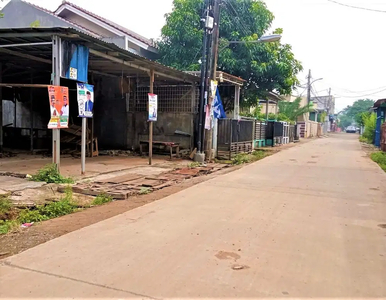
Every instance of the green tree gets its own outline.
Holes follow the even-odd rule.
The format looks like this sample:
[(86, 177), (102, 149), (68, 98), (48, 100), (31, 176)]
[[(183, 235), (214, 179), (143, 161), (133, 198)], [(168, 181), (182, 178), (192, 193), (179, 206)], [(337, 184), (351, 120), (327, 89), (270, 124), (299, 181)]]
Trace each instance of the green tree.
[(302, 100), (299, 96), (295, 101), (291, 102), (285, 101), (279, 101), (278, 105), (280, 114), (284, 115), (285, 116), (291, 121), (297, 121), (297, 118), (302, 115), (311, 111), (313, 107), (313, 103), (310, 103), (302, 107), (301, 106), (301, 100)]
[(362, 99), (354, 102), (352, 105), (347, 107), (344, 112), (345, 115), (351, 118), (359, 124), (363, 122), (362, 121), (361, 114), (365, 112), (369, 112), (369, 109), (374, 105), (374, 101), (369, 99)]
[(353, 119), (350, 117), (344, 114), (339, 117), (339, 124), (338, 124), (340, 128), (344, 129), (349, 126), (353, 123)]
[(351, 106), (347, 106), (347, 107), (342, 113), (339, 126), (343, 129), (355, 123), (360, 126), (365, 126), (364, 121), (370, 113), (369, 114), (369, 109), (374, 105), (374, 101), (370, 99), (362, 99), (355, 101)]
[[(259, 0), (225, 0), (221, 9), (218, 69), (233, 75), (239, 76), (247, 81), (241, 105), (256, 106), (257, 97), (265, 99), (268, 92), (275, 90), (281, 94), (290, 94), (292, 90), (298, 83), (297, 75), (302, 69), (301, 63), (295, 58), (290, 45), (277, 42), (269, 43), (248, 43), (248, 41), (255, 41), (268, 32), (274, 18), (273, 14), (268, 10), (264, 2)], [(200, 20), (203, 14), (203, 0), (173, 0), (174, 7), (172, 12), (166, 15), (166, 24), (162, 29), (161, 37), (158, 43), (160, 57), (160, 62), (180, 70), (200, 70), (199, 60), (201, 56), (203, 32)], [(229, 41), (247, 41), (243, 44), (229, 44)], [(283, 29), (276, 29), (273, 33), (282, 35)]]

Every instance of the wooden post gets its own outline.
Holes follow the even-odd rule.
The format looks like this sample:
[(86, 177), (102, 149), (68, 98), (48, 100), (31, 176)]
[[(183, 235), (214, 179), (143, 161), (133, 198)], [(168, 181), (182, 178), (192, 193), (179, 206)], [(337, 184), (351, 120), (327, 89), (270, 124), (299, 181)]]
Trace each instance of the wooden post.
[[(60, 86), (60, 73), (61, 63), (60, 38), (56, 36), (53, 37), (52, 58), (52, 73), (53, 85)], [(57, 169), (60, 173), (60, 129), (52, 129), (52, 133), (53, 141), (52, 139), (53, 162), (57, 167)]]
[[(91, 120), (91, 152), (90, 157), (93, 157), (94, 149), (94, 116)], [(95, 98), (95, 93), (94, 96)]]
[[(0, 85), (0, 153), (4, 152), (3, 151), (3, 105), (2, 107), (3, 101), (2, 92), (2, 88)], [(0, 83), (2, 83), (2, 63), (0, 63)]]
[[(34, 146), (33, 142), (34, 134), (34, 130), (33, 123), (34, 125), (33, 107), (33, 90), (34, 89), (30, 88), (30, 148), (31, 154), (33, 154)], [(32, 85), (33, 83), (33, 73), (31, 73), (31, 78), (30, 80)]]
[[(153, 122), (149, 120), (149, 165), (152, 165), (152, 155), (153, 137)], [(154, 92), (154, 87), (153, 89), (154, 79), (154, 70), (150, 70), (150, 89), (149, 91), (152, 95)], [(148, 111), (149, 111), (150, 108), (148, 106)], [(148, 115), (150, 115), (149, 112), (148, 113)]]

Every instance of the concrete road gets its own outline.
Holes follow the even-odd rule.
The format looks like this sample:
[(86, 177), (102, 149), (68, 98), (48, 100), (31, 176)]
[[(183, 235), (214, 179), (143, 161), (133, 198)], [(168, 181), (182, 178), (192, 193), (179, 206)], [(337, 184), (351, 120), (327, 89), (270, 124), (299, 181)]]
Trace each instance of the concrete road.
[(284, 151), (256, 163), (188, 189), (159, 201), (61, 237), (3, 261), (0, 270), (0, 297), (110, 298), (213, 298), (280, 297), (285, 298), (308, 297), (367, 297), (386, 297), (386, 174), (362, 152), (356, 135), (340, 134), (329, 138), (319, 139)]

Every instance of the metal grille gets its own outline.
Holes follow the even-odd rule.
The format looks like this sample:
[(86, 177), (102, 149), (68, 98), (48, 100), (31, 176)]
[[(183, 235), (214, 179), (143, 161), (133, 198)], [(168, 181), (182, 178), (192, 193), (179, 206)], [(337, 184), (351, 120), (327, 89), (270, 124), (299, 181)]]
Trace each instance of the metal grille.
[(255, 129), (254, 140), (265, 140), (266, 138), (266, 129), (267, 125), (263, 122), (257, 121), (255, 123)]
[[(196, 113), (198, 110), (198, 106), (199, 94), (198, 89), (189, 85), (183, 85), (179, 86), (154, 86), (154, 92), (158, 97), (158, 112), (171, 112), (192, 113)], [(129, 106), (130, 111), (147, 111), (148, 99), (149, 87), (137, 87), (136, 92), (135, 98), (132, 102), (131, 100)]]
[(219, 119), (218, 122), (217, 155), (220, 158), (227, 158), (231, 159), (232, 156), (238, 153), (249, 152), (253, 151), (253, 133), (255, 124), (255, 120), (241, 120), (223, 119)]

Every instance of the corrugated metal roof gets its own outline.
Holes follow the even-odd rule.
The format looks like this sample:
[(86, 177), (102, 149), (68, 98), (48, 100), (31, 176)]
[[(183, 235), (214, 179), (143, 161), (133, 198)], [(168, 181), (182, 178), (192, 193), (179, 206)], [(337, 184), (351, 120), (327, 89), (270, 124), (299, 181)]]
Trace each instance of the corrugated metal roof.
[[(221, 82), (221, 80), (225, 81), (225, 82), (233, 84), (242, 86), (247, 81), (239, 77), (223, 72), (224, 71), (218, 71), (217, 70), (216, 75), (217, 80)], [(185, 71), (186, 73), (191, 74), (196, 76), (200, 76), (201, 72), (202, 71)]]
[(373, 107), (376, 108), (380, 107), (382, 104), (386, 103), (386, 99), (380, 99), (376, 101)]
[[(150, 60), (119, 47), (113, 43), (109, 43), (86, 33), (72, 28), (54, 27), (56, 28), (4, 28), (0, 29), (0, 45), (15, 43), (20, 43), (20, 39), (24, 39), (26, 43), (40, 42), (45, 41), (51, 41), (52, 35), (58, 35), (65, 39), (68, 39), (75, 43), (85, 44), (91, 49), (107, 55), (114, 54), (111, 57), (119, 61), (114, 63), (106, 59), (99, 58), (91, 61), (91, 63), (103, 63), (106, 69), (119, 75), (123, 69), (122, 64), (125, 64), (125, 69), (132, 69), (134, 75), (139, 66), (142, 70), (137, 72), (143, 74), (147, 70), (153, 69), (157, 75), (171, 78), (175, 81), (186, 82), (198, 82), (200, 77), (183, 72)], [(43, 59), (52, 59), (51, 52), (37, 52), (35, 48), (33, 56)], [(17, 51), (28, 54), (28, 47), (13, 47), (11, 51)]]

